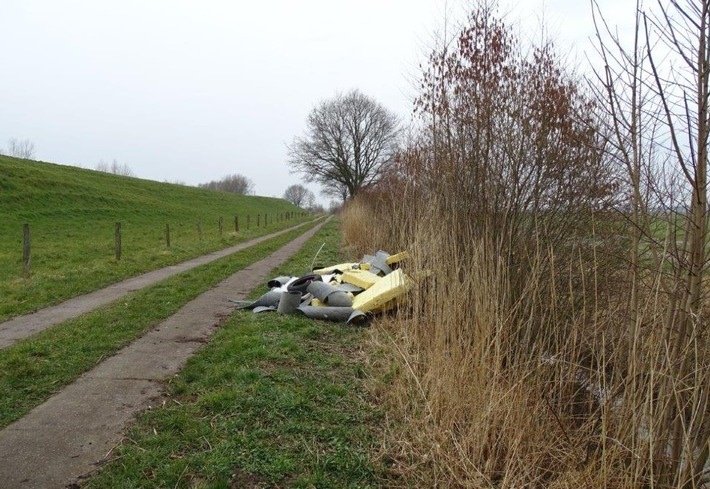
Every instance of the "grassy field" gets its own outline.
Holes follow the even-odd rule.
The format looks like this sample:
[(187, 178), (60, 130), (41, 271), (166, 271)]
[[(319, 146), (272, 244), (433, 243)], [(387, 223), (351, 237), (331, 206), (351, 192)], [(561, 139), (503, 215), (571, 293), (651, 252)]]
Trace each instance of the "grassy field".
[(245, 266), (263, 258), (307, 230), (298, 229), (232, 255), (164, 280), (153, 286), (130, 294), (118, 301), (77, 318), (65, 322), (0, 351), (0, 428), (6, 426), (46, 400), (49, 396), (65, 385), (72, 382), (81, 374), (149, 330), (174, 313), (186, 303)]
[[(300, 213), (300, 209), (281, 199), (237, 195), (108, 174), (90, 170), (0, 156), (0, 283), (0, 321), (95, 289), (136, 274), (169, 265), (267, 233), (293, 225), (309, 218), (299, 216), (291, 220), (281, 219), (281, 215), (290, 212)], [(23, 277), (23, 223), (30, 224), (32, 244), (31, 278)], [(114, 228), (116, 221), (122, 224), (122, 259), (117, 261), (114, 254)], [(166, 246), (165, 226), (170, 225), (171, 247)], [(239, 218), (240, 232), (235, 232), (235, 215)], [(219, 234), (218, 221), (223, 218), (223, 235)], [(264, 225), (265, 213), (269, 216), (268, 225)], [(251, 222), (247, 229), (247, 215)], [(199, 223), (201, 240), (197, 229)]]
[[(365, 375), (361, 345), (366, 331), (337, 324), (312, 321), (300, 317), (240, 312), (233, 315), (206, 346), (191, 358), (181, 374), (170, 381), (163, 406), (144, 413), (126, 436), (122, 445), (112, 452), (113, 459), (94, 477), (83, 482), (84, 487), (146, 488), (150, 487), (219, 488), (235, 487), (354, 488), (378, 487), (383, 471), (382, 463), (372, 460), (375, 447), (373, 426), (381, 424), (381, 416), (368, 402), (361, 380)], [(327, 225), (291, 260), (272, 274), (298, 274), (307, 269), (320, 246), (325, 243), (318, 259), (319, 263), (338, 262), (339, 233), (335, 222)]]

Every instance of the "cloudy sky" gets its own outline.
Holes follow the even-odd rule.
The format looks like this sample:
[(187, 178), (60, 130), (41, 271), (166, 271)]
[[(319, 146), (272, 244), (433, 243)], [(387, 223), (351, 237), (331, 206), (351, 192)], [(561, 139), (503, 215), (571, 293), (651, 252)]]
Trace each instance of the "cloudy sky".
[[(445, 18), (460, 18), (466, 1), (433, 0), (0, 0), (0, 149), (9, 138), (30, 139), (36, 146), (36, 159), (94, 169), (99, 161), (126, 163), (139, 178), (196, 184), (239, 172), (253, 180), (257, 195), (281, 196), (288, 185), (299, 182), (299, 176), (288, 174), (286, 145), (303, 132), (306, 115), (317, 102), (357, 87), (406, 119), (410, 118), (413, 82), (435, 31), (443, 25)], [(501, 0), (501, 10), (512, 21), (520, 21), (525, 36), (536, 36), (543, 19), (549, 34), (570, 52), (570, 60), (582, 63), (593, 29), (588, 0)], [(612, 23), (627, 24), (632, 20), (635, 0), (598, 0)]]

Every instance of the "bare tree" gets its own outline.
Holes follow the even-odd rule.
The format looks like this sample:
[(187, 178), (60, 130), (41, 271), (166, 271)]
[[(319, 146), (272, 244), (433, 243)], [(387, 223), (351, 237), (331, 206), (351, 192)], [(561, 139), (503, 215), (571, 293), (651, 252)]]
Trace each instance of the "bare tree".
[[(651, 462), (636, 471), (646, 471), (659, 487), (699, 487), (707, 474), (710, 451), (710, 403), (707, 387), (710, 377), (707, 334), (707, 286), (704, 279), (708, 263), (707, 149), (710, 132), (710, 45), (710, 0), (681, 0), (659, 1), (654, 10), (646, 10), (638, 0), (633, 46), (625, 45), (607, 24), (597, 4), (592, 0), (597, 23), (598, 50), (604, 65), (596, 74), (601, 87), (599, 97), (604, 100), (608, 113), (610, 140), (615, 156), (626, 173), (629, 200), (627, 216), (631, 227), (628, 368), (625, 396), (629, 404), (648, 403), (649, 411), (633, 415), (629, 431), (611, 435), (634, 453), (642, 453), (653, 445)], [(646, 331), (640, 327), (649, 317), (649, 299), (657, 296), (657, 291), (663, 292), (664, 310), (656, 330)], [(637, 378), (658, 378), (655, 384), (641, 383)], [(653, 351), (639, 350), (642, 344), (656, 345)], [(685, 199), (686, 205), (679, 205), (678, 199)]]
[(307, 208), (313, 205), (315, 200), (315, 196), (312, 191), (299, 184), (295, 184), (288, 187), (284, 193), (283, 198), (288, 201), (299, 207)]
[(8, 155), (19, 158), (28, 159), (34, 158), (35, 152), (35, 147), (33, 142), (28, 139), (20, 140), (16, 138), (10, 138), (8, 141), (8, 149), (7, 151)]
[(370, 97), (368, 97), (356, 89), (344, 95), (339, 94), (335, 98), (322, 102), (312, 110), (308, 117), (306, 135), (295, 139), (289, 147), (289, 160), (292, 172), (304, 174), (306, 181), (319, 183), (326, 188), (334, 186), (342, 190), (344, 198), (355, 196), (358, 191), (377, 182), (393, 159), (397, 147), (398, 129), (398, 117)]
[(248, 195), (253, 193), (254, 183), (248, 178), (239, 174), (231, 174), (233, 175), (228, 175), (217, 181), (211, 181), (207, 183), (199, 184), (198, 187), (203, 188), (239, 194), (242, 195)]
[(132, 170), (127, 163), (120, 164), (115, 158), (110, 164), (102, 160), (98, 162), (95, 168), (98, 172), (99, 171), (116, 175), (127, 176), (136, 176)]

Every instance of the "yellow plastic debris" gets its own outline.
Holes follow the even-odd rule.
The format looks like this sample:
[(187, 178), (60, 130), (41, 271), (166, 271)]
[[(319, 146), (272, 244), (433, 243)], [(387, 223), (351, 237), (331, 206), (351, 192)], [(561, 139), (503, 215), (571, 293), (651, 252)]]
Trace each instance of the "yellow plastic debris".
[(410, 279), (399, 269), (383, 277), (378, 279), (376, 283), (366, 290), (355, 296), (352, 308), (366, 312), (371, 311), (402, 295), (410, 288), (411, 284)]
[(317, 298), (313, 298), (311, 301), (310, 305), (316, 307), (323, 307), (327, 305), (318, 299)]
[(362, 263), (356, 262), (354, 263), (343, 263), (327, 267), (314, 270), (313, 271), (314, 274), (323, 275), (330, 274), (336, 271), (344, 272), (347, 270), (354, 270), (358, 269), (367, 270), (371, 267), (369, 263)]
[(386, 264), (391, 265), (410, 258), (410, 254), (406, 251), (404, 251), (390, 256), (386, 259)]
[(378, 275), (372, 273), (366, 270), (348, 270), (343, 273), (341, 279), (342, 282), (353, 284), (364, 289), (368, 289), (381, 279)]

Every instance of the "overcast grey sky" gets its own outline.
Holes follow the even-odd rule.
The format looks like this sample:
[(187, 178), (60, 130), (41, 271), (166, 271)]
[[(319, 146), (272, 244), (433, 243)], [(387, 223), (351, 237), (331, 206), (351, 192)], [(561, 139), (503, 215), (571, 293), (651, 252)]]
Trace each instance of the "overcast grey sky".
[[(29, 139), (35, 143), (37, 160), (94, 168), (99, 161), (126, 163), (141, 178), (197, 184), (238, 172), (253, 180), (257, 195), (281, 196), (288, 185), (300, 182), (300, 176), (288, 174), (286, 144), (304, 131), (306, 115), (317, 102), (356, 87), (408, 120), (411, 112), (412, 82), (434, 31), (443, 24), (447, 8), (455, 18), (466, 3), (452, 0), (391, 0), (0, 0), (0, 149), (10, 138)], [(588, 0), (501, 0), (501, 9), (512, 20), (521, 19), (526, 32), (535, 33), (543, 16), (549, 33), (580, 60), (593, 30)], [(599, 0), (612, 23), (628, 24), (633, 18), (634, 0)]]

